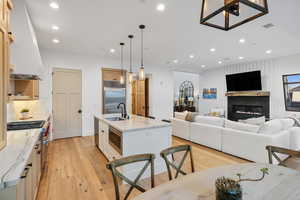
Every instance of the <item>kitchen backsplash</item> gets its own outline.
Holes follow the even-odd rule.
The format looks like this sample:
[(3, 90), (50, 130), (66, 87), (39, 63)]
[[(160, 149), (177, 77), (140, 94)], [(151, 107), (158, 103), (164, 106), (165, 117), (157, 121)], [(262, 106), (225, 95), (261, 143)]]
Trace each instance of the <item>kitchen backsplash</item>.
[(16, 101), (10, 102), (7, 106), (7, 118), (8, 122), (12, 121), (19, 120), (21, 116), (20, 111), (25, 108), (30, 110), (29, 112), (33, 119), (37, 119), (42, 117), (46, 115), (48, 111), (44, 108), (46, 108), (45, 105), (42, 100), (39, 100), (35, 101)]

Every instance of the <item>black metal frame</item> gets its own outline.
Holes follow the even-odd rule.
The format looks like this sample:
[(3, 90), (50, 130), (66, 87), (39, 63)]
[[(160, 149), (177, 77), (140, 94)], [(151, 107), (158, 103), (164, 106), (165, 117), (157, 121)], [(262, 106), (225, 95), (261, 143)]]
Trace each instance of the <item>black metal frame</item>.
[(188, 92), (187, 96), (189, 99), (189, 97), (193, 97), (194, 99), (194, 86), (192, 82), (187, 80), (185, 81), (180, 84), (179, 93), (179, 98), (184, 98), (186, 97), (185, 95), (185, 91), (187, 88)]
[(290, 109), (292, 108), (288, 107), (287, 102), (287, 95), (286, 97), (287, 92), (285, 86), (289, 84), (300, 84), (300, 82), (293, 82), (291, 83), (285, 82), (285, 77), (296, 75), (300, 75), (300, 73), (295, 73), (297, 74), (292, 74), (282, 75), (283, 89), (284, 97), (285, 107), (286, 111), (299, 112), (300, 112), (300, 107), (298, 108)]
[[(220, 29), (226, 31), (228, 31), (239, 26), (244, 24), (269, 13), (268, 5), (267, 0), (264, 0), (265, 7), (260, 6), (248, 0), (234, 0), (223, 7), (215, 11), (206, 17), (204, 19), (204, 8), (205, 2), (210, 0), (203, 0), (202, 4), (200, 24), (206, 25), (215, 28)], [(230, 17), (229, 13), (230, 14), (238, 15), (228, 11), (231, 9), (229, 8), (239, 3), (241, 3), (262, 12), (242, 21), (232, 25), (229, 24)], [(225, 22), (224, 26), (225, 27), (214, 24), (207, 22), (210, 19), (219, 14), (223, 12), (224, 10), (225, 12)]]

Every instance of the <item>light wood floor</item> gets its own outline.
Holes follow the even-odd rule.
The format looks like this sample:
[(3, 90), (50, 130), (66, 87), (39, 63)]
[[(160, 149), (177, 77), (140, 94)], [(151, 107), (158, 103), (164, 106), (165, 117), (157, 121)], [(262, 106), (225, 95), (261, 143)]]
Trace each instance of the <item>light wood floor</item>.
[[(57, 140), (50, 143), (49, 147), (48, 158), (49, 160), (47, 170), (44, 177), (41, 179), (37, 200), (115, 200), (114, 187), (110, 171), (106, 169), (106, 165), (107, 161), (100, 151), (95, 147), (93, 137), (78, 137), (76, 138)], [(173, 145), (185, 144), (187, 143), (192, 145), (193, 149), (193, 154), (195, 165), (195, 170), (198, 171), (229, 164), (244, 163), (249, 162), (196, 144), (173, 137)], [(155, 176), (155, 181), (157, 185), (167, 182), (168, 178), (166, 173)], [(139, 194), (137, 191), (130, 196), (133, 197)], [(185, 165), (185, 169), (190, 168)]]

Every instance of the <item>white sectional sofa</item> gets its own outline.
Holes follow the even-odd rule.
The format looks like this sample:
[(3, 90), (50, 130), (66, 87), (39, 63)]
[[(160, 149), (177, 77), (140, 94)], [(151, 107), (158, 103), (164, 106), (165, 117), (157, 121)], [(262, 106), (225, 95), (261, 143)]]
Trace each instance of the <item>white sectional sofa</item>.
[[(216, 117), (196, 116), (193, 122), (186, 121), (184, 118), (176, 116), (172, 121), (173, 131), (173, 135), (226, 153), (255, 162), (268, 163), (268, 155), (265, 147), (268, 145), (272, 145), (292, 149), (300, 149), (300, 128), (296, 127), (293, 127), (294, 123), (293, 119), (280, 119), (272, 120), (261, 125), (261, 126), (232, 121), (222, 118)], [(291, 139), (291, 135), (295, 135)]]

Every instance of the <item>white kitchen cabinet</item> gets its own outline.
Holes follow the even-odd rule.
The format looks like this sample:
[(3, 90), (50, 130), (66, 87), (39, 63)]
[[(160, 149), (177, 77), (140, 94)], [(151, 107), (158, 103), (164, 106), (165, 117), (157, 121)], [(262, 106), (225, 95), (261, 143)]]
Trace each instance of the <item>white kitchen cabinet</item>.
[(106, 155), (108, 151), (107, 149), (108, 139), (109, 126), (104, 122), (100, 120), (99, 125), (100, 130), (99, 133), (99, 147), (102, 152)]
[(25, 167), (21, 176), (17, 184), (18, 185), (12, 186), (1, 191), (0, 189), (0, 199), (7, 200), (32, 200), (36, 199), (37, 194), (41, 175), (41, 150), (40, 141), (38, 141), (33, 149)]
[(109, 125), (105, 122), (101, 120), (99, 120), (99, 143), (98, 147), (107, 159), (110, 161), (121, 158), (120, 152), (119, 154), (109, 143)]

